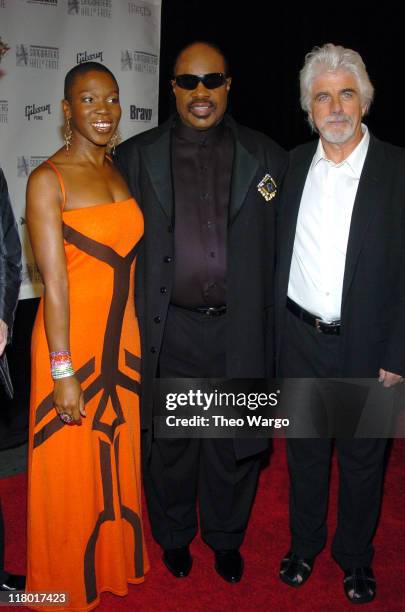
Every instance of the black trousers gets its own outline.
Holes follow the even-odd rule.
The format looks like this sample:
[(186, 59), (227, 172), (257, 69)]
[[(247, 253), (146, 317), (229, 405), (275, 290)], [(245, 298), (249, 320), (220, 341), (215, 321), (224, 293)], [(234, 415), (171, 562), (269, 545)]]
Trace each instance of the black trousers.
[[(335, 444), (338, 456), (339, 472), (338, 512), (337, 525), (332, 546), (333, 557), (343, 569), (371, 565), (373, 554), (372, 541), (377, 524), (381, 501), (386, 443), (385, 439), (336, 439)], [(292, 539), (291, 549), (302, 557), (315, 557), (325, 545), (327, 537), (326, 524), (332, 439), (288, 439), (287, 444), (288, 461), (290, 476), (290, 527)], [(285, 334), (281, 352), (280, 375), (286, 377), (308, 377), (331, 378), (340, 376), (338, 364), (339, 336), (322, 334), (287, 311)]]
[(8, 576), (7, 572), (4, 571), (4, 552), (5, 548), (4, 533), (4, 524), (1, 505), (0, 501), (0, 583), (3, 583)]
[[(162, 548), (167, 549), (188, 545), (197, 533), (198, 525), (196, 503), (198, 498), (201, 534), (205, 542), (215, 550), (239, 548), (244, 537), (256, 488), (261, 461), (260, 454), (241, 461), (236, 460), (232, 439), (154, 439), (150, 457), (144, 463), (144, 485), (153, 535)], [(225, 376), (225, 337), (226, 315), (211, 317), (170, 305), (159, 363), (160, 376), (167, 378), (219, 378)]]

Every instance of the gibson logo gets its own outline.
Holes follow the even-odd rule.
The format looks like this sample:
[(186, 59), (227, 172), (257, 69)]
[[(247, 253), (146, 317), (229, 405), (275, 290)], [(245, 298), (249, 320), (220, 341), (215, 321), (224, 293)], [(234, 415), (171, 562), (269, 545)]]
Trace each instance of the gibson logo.
[(28, 120), (30, 120), (32, 115), (36, 120), (42, 120), (43, 118), (44, 117), (39, 114), (41, 113), (45, 113), (47, 112), (49, 116), (51, 113), (50, 104), (40, 106), (36, 106), (35, 104), (31, 105), (27, 105), (25, 108), (25, 116), (26, 116)]
[(94, 61), (98, 59), (101, 62), (103, 62), (103, 53), (104, 52), (100, 51), (89, 53), (86, 51), (82, 52), (77, 53), (76, 58), (77, 64), (84, 63), (82, 62)]

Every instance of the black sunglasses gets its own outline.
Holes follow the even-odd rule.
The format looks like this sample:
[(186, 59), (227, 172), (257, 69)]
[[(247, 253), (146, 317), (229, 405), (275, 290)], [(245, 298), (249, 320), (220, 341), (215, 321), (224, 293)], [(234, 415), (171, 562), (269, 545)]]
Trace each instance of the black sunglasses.
[(174, 76), (173, 79), (180, 88), (188, 90), (193, 90), (197, 88), (199, 82), (202, 82), (205, 88), (210, 89), (215, 89), (225, 84), (227, 78), (224, 73), (211, 73), (202, 75), (185, 74)]

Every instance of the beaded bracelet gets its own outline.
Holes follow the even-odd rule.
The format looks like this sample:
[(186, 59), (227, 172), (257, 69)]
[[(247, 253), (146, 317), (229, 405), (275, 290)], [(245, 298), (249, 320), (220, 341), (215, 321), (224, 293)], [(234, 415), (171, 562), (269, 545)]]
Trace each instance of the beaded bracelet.
[(75, 374), (72, 363), (71, 355), (70, 351), (56, 351), (56, 352), (50, 352), (51, 375), (54, 380), (56, 380), (70, 376)]

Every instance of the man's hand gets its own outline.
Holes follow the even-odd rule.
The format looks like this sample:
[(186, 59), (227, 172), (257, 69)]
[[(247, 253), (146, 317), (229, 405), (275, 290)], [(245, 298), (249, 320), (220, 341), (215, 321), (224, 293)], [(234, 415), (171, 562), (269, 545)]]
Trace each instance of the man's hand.
[(399, 383), (402, 383), (404, 379), (402, 376), (387, 371), (383, 369), (379, 369), (379, 382), (383, 383), (383, 386), (388, 388), (393, 386)]
[(8, 327), (6, 323), (1, 319), (0, 320), (0, 357), (3, 353), (7, 342), (8, 334)]

